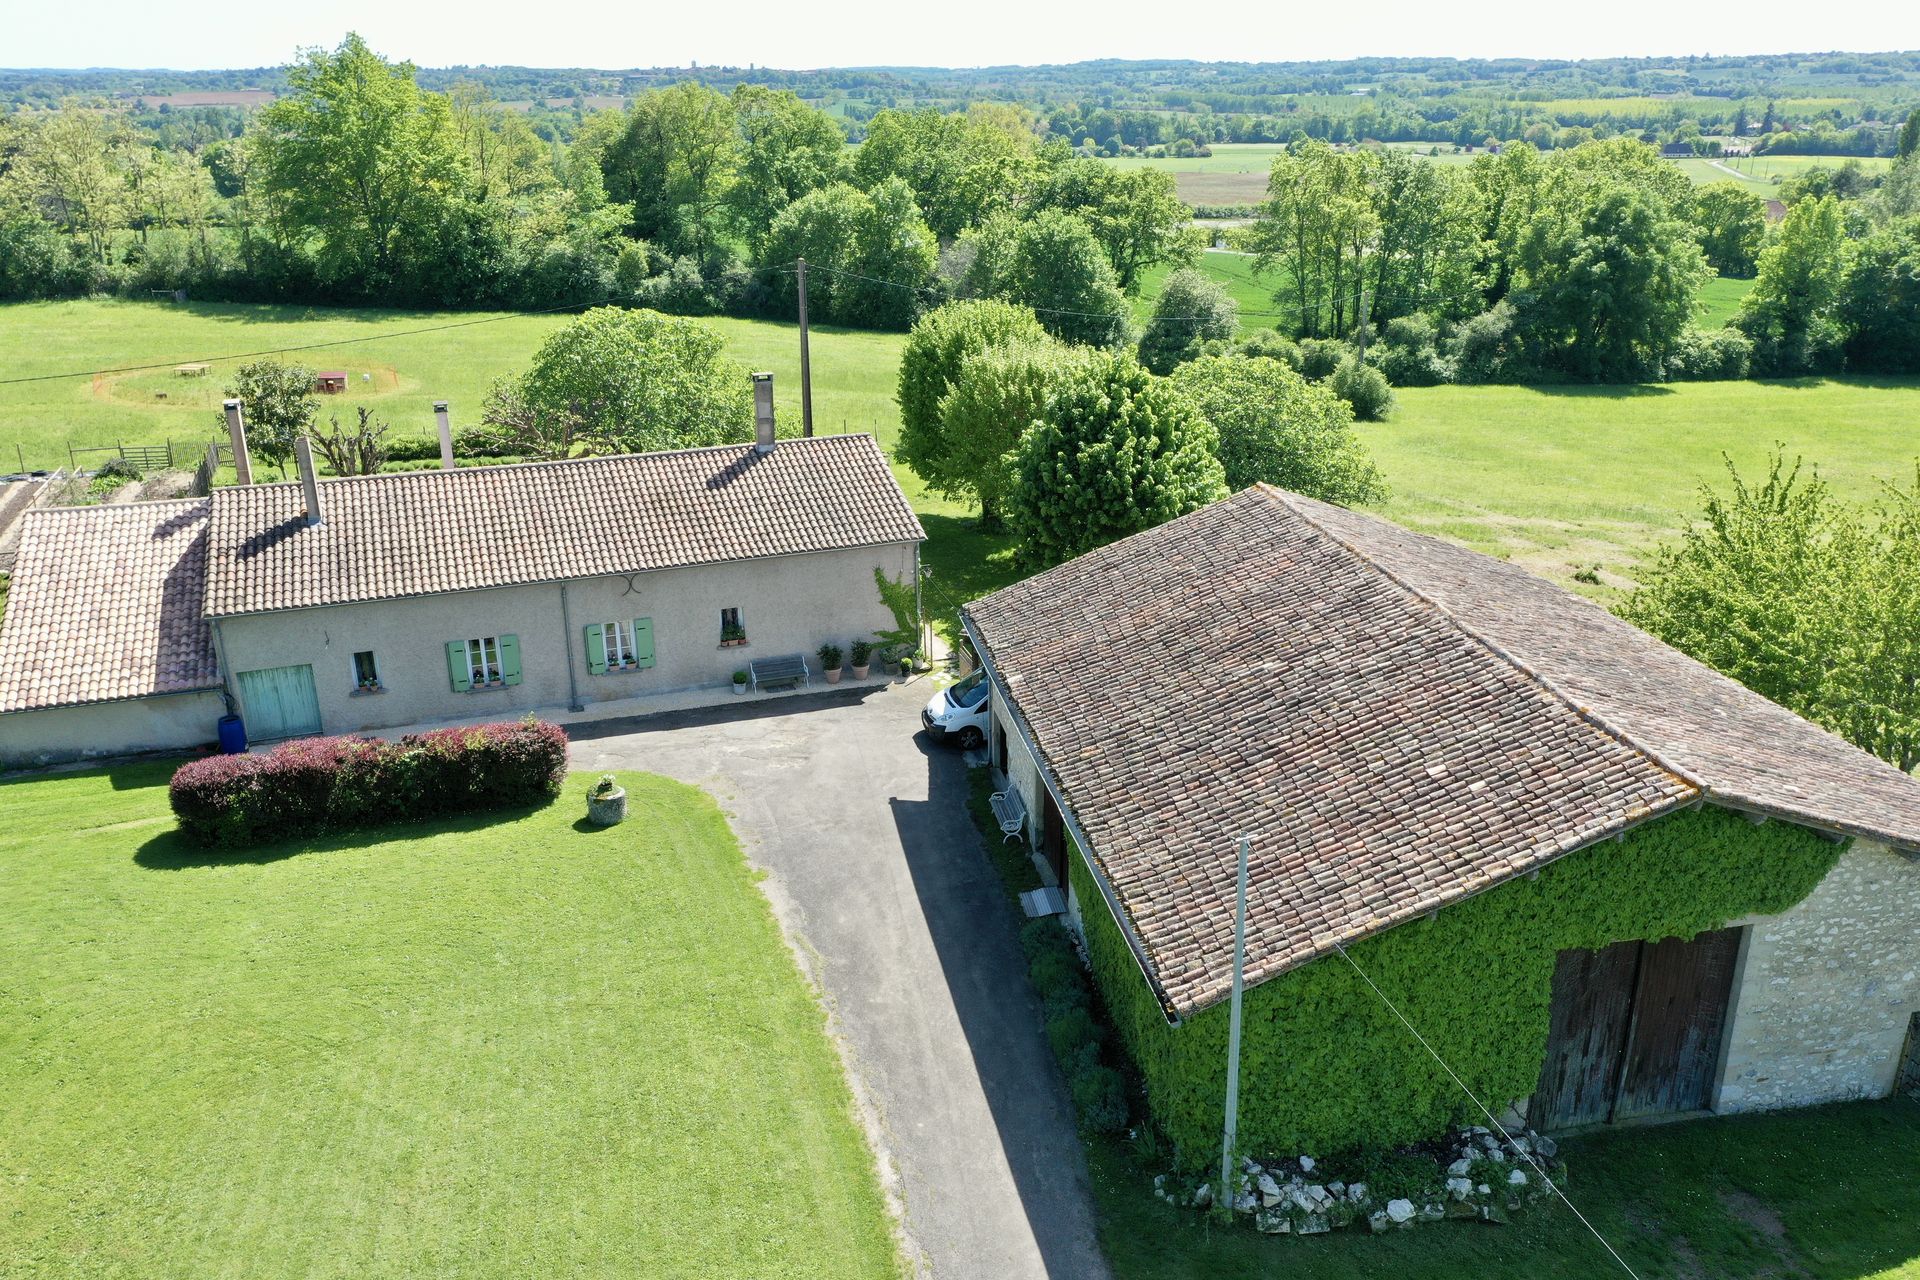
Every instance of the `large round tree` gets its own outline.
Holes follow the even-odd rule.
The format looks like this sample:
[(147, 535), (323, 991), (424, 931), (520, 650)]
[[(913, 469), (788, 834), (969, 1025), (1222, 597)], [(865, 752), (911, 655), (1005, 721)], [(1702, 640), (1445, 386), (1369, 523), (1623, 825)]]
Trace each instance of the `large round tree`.
[(1014, 452), (1008, 512), (1023, 564), (1043, 568), (1208, 505), (1227, 494), (1222, 469), (1213, 452), (1215, 433), (1191, 402), (1166, 380), (1154, 377), (1130, 354), (1101, 353), (1063, 378)]
[(968, 466), (946, 439), (940, 402), (953, 387), (965, 359), (991, 349), (1019, 344), (1048, 342), (1048, 335), (1029, 309), (1001, 301), (975, 300), (950, 303), (925, 314), (913, 326), (903, 349), (898, 373), (897, 398), (901, 416), (899, 457), (937, 493), (958, 498), (977, 496)]
[(1261, 481), (1334, 503), (1349, 504), (1384, 497), (1386, 485), (1353, 428), (1353, 414), (1348, 404), (1325, 383), (1310, 382), (1281, 361), (1269, 358), (1237, 355), (1204, 357), (1181, 366), (1169, 378), (1209, 422), (1217, 438), (1216, 450), (1230, 489), (1236, 491)]
[(536, 353), (530, 368), (489, 406), (489, 421), (514, 435), (523, 452), (554, 458), (578, 453), (637, 452), (708, 446), (752, 439), (754, 401), (747, 369), (724, 356), (724, 339), (709, 326), (647, 310), (605, 307), (591, 310), (550, 335)]
[(955, 382), (941, 402), (941, 425), (948, 479), (940, 488), (951, 496), (968, 495), (980, 503), (982, 525), (991, 529), (999, 525), (1010, 480), (1009, 455), (1030, 425), (1039, 418), (1055, 389), (1080, 360), (1084, 350), (1046, 341), (1029, 341), (973, 353), (963, 360)]

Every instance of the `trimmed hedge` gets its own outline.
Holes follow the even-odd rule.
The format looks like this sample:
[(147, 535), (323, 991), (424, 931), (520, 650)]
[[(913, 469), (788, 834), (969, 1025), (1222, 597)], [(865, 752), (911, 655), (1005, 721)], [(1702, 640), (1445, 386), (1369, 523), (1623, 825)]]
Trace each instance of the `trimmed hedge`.
[[(1843, 848), (1810, 830), (1780, 821), (1757, 827), (1736, 813), (1710, 807), (1671, 815), (1546, 866), (1536, 880), (1515, 880), (1348, 948), (1354, 959), (1418, 1026), (1476, 1094), (1496, 1106), (1533, 1092), (1546, 1048), (1552, 976), (1558, 951), (1632, 939), (1689, 938), (1749, 914), (1776, 914), (1801, 901), (1834, 866)], [(1254, 986), (1245, 995), (1238, 1139), (1249, 1153), (1338, 1152), (1360, 1146), (1384, 1148), (1436, 1138), (1451, 1126), (1479, 1120), (1467, 1099), (1342, 960), (1328, 956)], [(1083, 915), (1089, 959), (1119, 1039), (1144, 1076), (1150, 1113), (1183, 1170), (1200, 1170), (1217, 1160), (1223, 1109), (1228, 1005), (1212, 1005), (1178, 1026), (1169, 1025), (1076, 850), (1069, 869)]]
[(391, 742), (355, 737), (311, 738), (284, 743), (266, 754), (207, 757), (181, 766), (170, 783), (170, 802), (182, 833), (204, 846), (239, 848), (332, 831), (383, 825), (447, 814), (539, 804), (557, 795), (565, 775), (567, 739), (561, 727), (528, 717), (525, 721), (436, 730)]

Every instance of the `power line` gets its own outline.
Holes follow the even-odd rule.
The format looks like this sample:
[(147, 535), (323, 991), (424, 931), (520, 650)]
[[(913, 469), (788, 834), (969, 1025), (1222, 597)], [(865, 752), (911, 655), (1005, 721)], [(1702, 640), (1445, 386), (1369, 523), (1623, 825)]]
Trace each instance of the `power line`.
[(1479, 1099), (1391, 999), (1386, 996), (1336, 939), (1332, 945), (1336, 951), (1352, 968), (1480, 1111), (1506, 1144), (1532, 1167), (1536, 1173), (1594, 1237), (1629, 1277), (1640, 1280), (1635, 1271), (1550, 1178), (1531, 1152), (1515, 1142), (1488, 1107)]

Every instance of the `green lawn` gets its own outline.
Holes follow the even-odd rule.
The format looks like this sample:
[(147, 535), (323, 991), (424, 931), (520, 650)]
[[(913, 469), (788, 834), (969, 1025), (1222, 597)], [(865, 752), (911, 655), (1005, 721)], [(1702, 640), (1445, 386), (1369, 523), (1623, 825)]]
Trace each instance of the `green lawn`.
[(0, 1263), (5, 1277), (133, 1278), (444, 1276), (886, 1277), (898, 1274), (889, 1217), (824, 1020), (719, 809), (700, 791), (653, 776), (626, 775), (633, 815), (605, 833), (578, 828), (583, 778), (544, 811), (431, 823), (217, 859), (176, 840), (166, 802), (167, 765), (149, 764), (0, 784)]
[[(1201, 255), (1197, 268), (1221, 285), (1241, 308), (1241, 333), (1275, 326), (1276, 320), (1271, 314), (1281, 309), (1272, 292), (1281, 279), (1257, 274), (1252, 269), (1253, 257), (1232, 251), (1208, 250)], [(1139, 292), (1133, 300), (1135, 315), (1144, 323), (1164, 286), (1170, 267), (1158, 265), (1141, 272)]]
[(1842, 495), (1862, 501), (1877, 497), (1883, 479), (1911, 485), (1920, 453), (1920, 379), (1813, 379), (1607, 387), (1441, 387), (1397, 390), (1398, 407), (1388, 421), (1359, 427), (1393, 489), (1383, 513), (1405, 524), (1513, 558), (1565, 584), (1577, 568), (1598, 565), (1608, 585), (1624, 586), (1645, 548), (1685, 527), (1698, 514), (1701, 484), (1724, 485), (1723, 453), (1750, 476), (1759, 471), (1775, 442), (1813, 462)]
[(1694, 322), (1702, 329), (1724, 328), (1738, 311), (1741, 300), (1752, 290), (1755, 282), (1751, 279), (1741, 279), (1715, 276), (1702, 287), (1698, 299), (1701, 309)]
[[(1770, 1277), (1815, 1280), (1917, 1280), (1920, 1265), (1920, 1101), (1900, 1098), (1797, 1112), (1614, 1130), (1565, 1142), (1569, 1197), (1644, 1280)], [(1214, 1277), (1285, 1280), (1604, 1280), (1624, 1274), (1594, 1239), (1557, 1201), (1532, 1206), (1505, 1227), (1448, 1221), (1382, 1237), (1346, 1232), (1308, 1239), (1268, 1239), (1244, 1227), (1224, 1229), (1151, 1197), (1147, 1179), (1115, 1146), (1093, 1149), (1092, 1174), (1103, 1240), (1118, 1280), (1210, 1280)]]

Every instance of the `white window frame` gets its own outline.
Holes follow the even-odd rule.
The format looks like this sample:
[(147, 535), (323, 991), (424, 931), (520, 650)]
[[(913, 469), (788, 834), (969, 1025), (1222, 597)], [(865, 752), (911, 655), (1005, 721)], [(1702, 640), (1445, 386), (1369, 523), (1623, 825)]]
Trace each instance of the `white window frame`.
[(604, 651), (604, 659), (609, 669), (621, 666), (627, 661), (637, 658), (633, 620), (626, 620), (601, 622)]
[[(501, 682), (504, 677), (500, 656), (497, 636), (472, 637), (466, 641), (470, 683), (476, 687), (491, 683)], [(489, 677), (489, 668), (493, 674)]]

